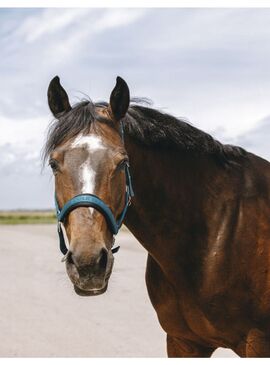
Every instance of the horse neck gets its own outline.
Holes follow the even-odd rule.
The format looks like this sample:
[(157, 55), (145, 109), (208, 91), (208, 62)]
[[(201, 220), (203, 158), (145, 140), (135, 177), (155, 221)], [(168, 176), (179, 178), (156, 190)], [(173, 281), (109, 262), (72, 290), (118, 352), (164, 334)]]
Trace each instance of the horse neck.
[(195, 157), (181, 151), (177, 151), (148, 148), (139, 144), (134, 143), (130, 138), (126, 138), (126, 148), (129, 156), (135, 196), (126, 218), (125, 223), (128, 228), (146, 249), (154, 256), (161, 255), (165, 255), (170, 244), (170, 255), (175, 249), (175, 254), (179, 254), (181, 250), (185, 251), (185, 248), (178, 244), (180, 235), (185, 235), (185, 232), (190, 232), (194, 227), (195, 222), (201, 218), (202, 210), (202, 200), (204, 189), (209, 179), (206, 174), (206, 170), (209, 174), (209, 168), (207, 159)]

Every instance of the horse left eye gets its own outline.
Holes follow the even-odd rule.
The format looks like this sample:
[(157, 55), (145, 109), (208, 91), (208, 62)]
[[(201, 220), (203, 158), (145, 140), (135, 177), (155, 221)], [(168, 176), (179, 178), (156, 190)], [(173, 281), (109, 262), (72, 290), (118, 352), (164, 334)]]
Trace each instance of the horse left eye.
[(128, 161), (125, 159), (126, 160), (122, 160), (117, 166), (117, 170), (121, 170), (124, 169), (125, 166)]

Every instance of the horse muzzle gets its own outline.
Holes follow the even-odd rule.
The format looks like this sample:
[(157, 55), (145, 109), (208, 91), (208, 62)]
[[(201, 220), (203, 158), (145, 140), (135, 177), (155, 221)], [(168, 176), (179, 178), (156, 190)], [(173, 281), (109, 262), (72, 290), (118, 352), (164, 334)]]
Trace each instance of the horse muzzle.
[(73, 283), (75, 292), (79, 295), (85, 296), (96, 295), (104, 293), (107, 289), (108, 283), (112, 270), (114, 258), (111, 252), (104, 249), (102, 249), (99, 255), (91, 259), (90, 263), (86, 264), (83, 262), (82, 264), (77, 256), (70, 252), (68, 253), (65, 261), (67, 273), (72, 283)]

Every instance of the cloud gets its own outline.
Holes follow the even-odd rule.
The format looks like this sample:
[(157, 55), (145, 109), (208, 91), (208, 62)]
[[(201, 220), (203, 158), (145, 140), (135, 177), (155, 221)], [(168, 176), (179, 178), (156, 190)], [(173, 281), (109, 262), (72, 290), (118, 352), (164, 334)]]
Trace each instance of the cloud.
[(16, 31), (15, 30), (14, 37), (19, 37), (24, 39), (26, 43), (30, 43), (38, 41), (46, 35), (54, 34), (56, 32), (65, 30), (69, 26), (77, 22), (82, 18), (88, 15), (92, 11), (89, 9), (63, 9), (60, 14), (55, 12), (54, 9), (47, 9), (39, 14), (35, 14), (26, 18)]
[[(88, 52), (85, 46), (92, 38), (114, 28), (127, 26), (141, 18), (145, 12), (141, 10), (130, 11), (123, 9), (47, 9), (43, 10), (22, 11), (17, 10), (1, 13), (0, 18), (4, 27), (0, 33), (0, 43), (2, 50), (0, 73), (0, 120), (1, 130), (5, 132), (0, 134), (0, 166), (1, 188), (3, 192), (13, 190), (12, 199), (5, 193), (1, 198), (0, 209), (17, 208), (25, 207), (30, 208), (48, 207), (53, 206), (53, 181), (50, 170), (46, 168), (45, 173), (41, 174), (41, 152), (45, 139), (47, 128), (52, 117), (48, 109), (46, 99), (46, 91), (53, 68), (57, 74), (67, 63), (74, 64), (76, 58), (79, 65), (84, 52)], [(43, 192), (41, 186), (47, 186)], [(11, 21), (16, 16), (16, 22)]]
[(39, 41), (46, 36), (57, 34), (64, 31), (66, 35), (69, 34), (77, 30), (81, 31), (87, 25), (87, 34), (93, 34), (105, 31), (111, 28), (128, 25), (137, 20), (143, 15), (145, 11), (138, 9), (134, 9), (132, 12), (127, 9), (100, 9), (80, 8), (78, 9), (45, 9), (44, 11), (28, 16), (13, 33), (13, 36), (21, 38), (27, 43), (31, 43)]
[(1, 198), (0, 209), (10, 210), (11, 209), (28, 209), (53, 208), (53, 180), (50, 172), (48, 169), (42, 172), (39, 151), (38, 149), (33, 153), (29, 147), (29, 146), (18, 145), (11, 143), (8, 143), (0, 145), (0, 174), (1, 178), (0, 182), (1, 192)]
[(217, 130), (214, 132), (215, 136), (219, 139), (224, 143), (234, 144), (235, 145), (240, 146), (244, 148), (248, 151), (253, 153), (270, 161), (270, 150), (269, 146), (270, 136), (270, 116), (269, 116), (258, 122), (255, 127), (246, 132), (234, 137), (229, 136), (224, 133), (224, 130)]
[(0, 191), (7, 191), (18, 186), (16, 200), (0, 198), (0, 210), (4, 206), (17, 207), (28, 206), (34, 195), (33, 204), (37, 207), (53, 206), (52, 192), (53, 180), (48, 169), (44, 175), (40, 175), (40, 154), (44, 141), (47, 127), (52, 117), (47, 105), (46, 94), (49, 82), (54, 75), (59, 75), (71, 101), (75, 102), (82, 97), (81, 91), (95, 100), (108, 100), (117, 75), (124, 77), (128, 82), (132, 96), (146, 96), (154, 101), (154, 107), (178, 116), (186, 117), (194, 125), (217, 136), (224, 142), (236, 143), (268, 157), (267, 144), (268, 122), (257, 122), (269, 115), (270, 84), (268, 78), (270, 59), (269, 27), (270, 9), (97, 9), (53, 9), (0, 9), (0, 45), (1, 49), (0, 68), (0, 151), (1, 155), (0, 170)]
[(14, 146), (14, 148), (23, 148), (27, 151), (33, 151), (37, 148), (37, 151), (44, 142), (47, 128), (48, 124), (48, 116), (46, 115), (32, 118), (22, 119), (11, 118), (0, 115), (0, 121), (1, 129), (5, 132), (0, 134), (0, 146), (6, 143)]

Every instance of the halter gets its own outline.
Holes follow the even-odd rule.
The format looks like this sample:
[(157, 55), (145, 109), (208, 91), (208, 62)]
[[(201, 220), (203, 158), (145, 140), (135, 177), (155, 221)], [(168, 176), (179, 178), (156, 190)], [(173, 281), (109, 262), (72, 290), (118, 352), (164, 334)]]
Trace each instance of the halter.
[[(60, 248), (61, 252), (65, 255), (67, 254), (68, 250), (66, 246), (65, 241), (62, 225), (65, 221), (70, 212), (79, 207), (91, 207), (99, 211), (103, 215), (106, 220), (107, 224), (113, 235), (117, 234), (122, 224), (126, 214), (128, 208), (131, 203), (131, 198), (134, 196), (128, 162), (125, 162), (124, 168), (125, 168), (126, 185), (125, 200), (125, 205), (118, 219), (115, 218), (110, 208), (106, 204), (106, 203), (97, 196), (93, 194), (81, 194), (77, 195), (71, 199), (60, 209), (57, 199), (55, 194), (55, 202), (56, 212), (58, 223), (58, 231)], [(124, 134), (122, 122), (121, 122), (120, 127), (121, 137), (124, 144)], [(112, 252), (115, 253), (119, 250), (120, 246), (118, 246), (114, 248), (113, 247)]]

